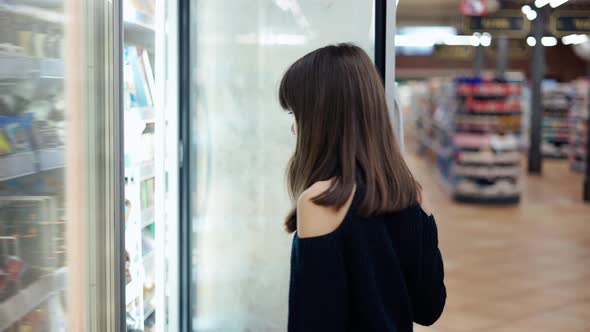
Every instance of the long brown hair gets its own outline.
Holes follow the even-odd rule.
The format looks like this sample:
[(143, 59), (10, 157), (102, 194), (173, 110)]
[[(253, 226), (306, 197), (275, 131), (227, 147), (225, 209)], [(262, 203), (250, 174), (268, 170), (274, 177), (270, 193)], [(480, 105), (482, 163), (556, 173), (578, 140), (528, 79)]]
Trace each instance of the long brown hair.
[(317, 181), (334, 179), (330, 188), (312, 200), (319, 205), (340, 208), (346, 203), (355, 186), (357, 174), (361, 174), (364, 185), (363, 197), (356, 212), (365, 217), (401, 210), (419, 202), (421, 189), (413, 177), (402, 156), (394, 135), (386, 103), (383, 83), (368, 55), (359, 47), (349, 44), (339, 44), (324, 47), (307, 54), (291, 65), (280, 82), (279, 98), (282, 108), (293, 112), (297, 128), (297, 144), (287, 170), (288, 187), (293, 206), (286, 220), (287, 232), (296, 231), (296, 202), (301, 193)]

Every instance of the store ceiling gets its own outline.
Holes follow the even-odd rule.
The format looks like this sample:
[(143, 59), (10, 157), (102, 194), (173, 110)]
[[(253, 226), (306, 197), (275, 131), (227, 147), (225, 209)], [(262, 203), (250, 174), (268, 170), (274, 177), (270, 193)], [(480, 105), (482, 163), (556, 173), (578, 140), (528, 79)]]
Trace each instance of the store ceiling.
[[(418, 25), (437, 26), (460, 26), (462, 19), (460, 11), (461, 0), (399, 0), (397, 11), (397, 26), (414, 26)], [(559, 8), (563, 10), (590, 10), (590, 0), (570, 0)], [(535, 1), (529, 0), (498, 0), (501, 8), (508, 9), (518, 9), (525, 4), (531, 4)]]

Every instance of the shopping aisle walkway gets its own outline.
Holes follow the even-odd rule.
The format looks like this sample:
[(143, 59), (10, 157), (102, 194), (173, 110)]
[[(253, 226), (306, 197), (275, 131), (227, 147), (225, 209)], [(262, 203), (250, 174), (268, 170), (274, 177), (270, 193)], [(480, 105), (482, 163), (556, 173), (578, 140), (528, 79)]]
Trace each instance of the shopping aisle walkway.
[(569, 171), (567, 161), (545, 161), (543, 177), (526, 177), (523, 201), (518, 205), (511, 207), (489, 207), (454, 203), (441, 187), (434, 170), (433, 164), (410, 153), (407, 162), (424, 188), (424, 208), (435, 215), (439, 226), (440, 247), (445, 259), (446, 281), (448, 293), (447, 305), (442, 318), (431, 328), (416, 327), (416, 332), (485, 331), (503, 332), (512, 331), (562, 331), (575, 332), (590, 331), (590, 204), (581, 203), (582, 175)]

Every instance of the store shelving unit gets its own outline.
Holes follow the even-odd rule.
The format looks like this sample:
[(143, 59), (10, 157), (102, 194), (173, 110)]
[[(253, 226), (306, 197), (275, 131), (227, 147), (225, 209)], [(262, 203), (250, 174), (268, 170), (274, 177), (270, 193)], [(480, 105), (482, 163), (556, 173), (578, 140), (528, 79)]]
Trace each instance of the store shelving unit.
[(567, 159), (569, 154), (570, 130), (569, 118), (570, 102), (570, 88), (568, 84), (554, 83), (548, 83), (543, 86), (543, 105), (542, 142), (541, 149), (544, 158)]
[(50, 298), (65, 290), (66, 284), (66, 268), (60, 268), (41, 277), (25, 288), (21, 290), (15, 295), (0, 303), (0, 331), (3, 331), (16, 323), (28, 313), (32, 311), (37, 307), (45, 302)]
[(468, 203), (491, 204), (513, 204), (520, 200), (521, 153), (518, 151), (521, 145), (521, 101), (522, 85), (521, 81), (501, 82), (475, 78), (431, 79), (432, 109), (419, 117), (419, 140), (423, 146), (428, 147), (435, 152), (438, 171), (443, 186), (455, 200)]
[(158, 307), (155, 294), (156, 262), (155, 255), (156, 249), (155, 238), (157, 227), (155, 208), (155, 183), (159, 180), (156, 170), (156, 161), (160, 158), (155, 151), (155, 131), (158, 125), (157, 116), (154, 68), (156, 33), (153, 0), (131, 1), (126, 0), (124, 4), (124, 58), (125, 158), (125, 171), (126, 183), (125, 194), (128, 204), (128, 213), (126, 221), (126, 249), (130, 259), (129, 270), (132, 279), (126, 286), (127, 320), (127, 331), (147, 331), (153, 329), (155, 321), (153, 317)]
[(518, 82), (502, 82), (477, 78), (458, 78), (457, 83), (457, 93), (458, 107), (455, 116), (455, 128), (453, 142), (455, 149), (453, 159), (450, 163), (450, 173), (454, 187), (455, 200), (472, 203), (509, 204), (518, 202), (520, 198), (520, 171), (521, 157), (518, 151), (521, 141), (522, 113), (520, 96), (522, 92), (522, 84)]
[(590, 125), (589, 114), (589, 97), (590, 81), (586, 79), (579, 79), (571, 83), (571, 97), (570, 120), (571, 135), (570, 138), (570, 148), (571, 146), (569, 157), (571, 169), (582, 172), (585, 171), (586, 165), (586, 151), (588, 136), (588, 126)]

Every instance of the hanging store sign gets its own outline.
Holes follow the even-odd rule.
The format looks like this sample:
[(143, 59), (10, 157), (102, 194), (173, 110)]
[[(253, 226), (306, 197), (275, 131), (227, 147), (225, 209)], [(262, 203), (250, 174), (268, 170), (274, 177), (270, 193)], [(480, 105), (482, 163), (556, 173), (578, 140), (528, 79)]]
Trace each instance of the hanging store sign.
[[(514, 60), (521, 60), (529, 58), (529, 51), (530, 47), (527, 47), (526, 43), (521, 39), (509, 39), (508, 44), (508, 58)], [(486, 54), (488, 58), (495, 59), (497, 58), (497, 43), (493, 43), (491, 47), (486, 48)]]
[(435, 45), (433, 52), (433, 55), (438, 58), (444, 59), (461, 60), (469, 60), (473, 59), (475, 52), (475, 48), (471, 46), (466, 46), (444, 45)]
[(487, 14), (487, 11), (486, 0), (462, 0), (461, 3), (461, 12), (463, 16), (483, 16)]
[(559, 36), (563, 36), (573, 34), (590, 34), (590, 11), (559, 11), (554, 13), (551, 17), (550, 24), (553, 34)]
[(520, 11), (500, 11), (491, 16), (473, 17), (464, 17), (464, 29), (468, 32), (481, 32), (479, 33), (488, 32), (495, 36), (516, 37), (523, 37), (528, 34), (530, 27), (530, 21), (526, 19)]

